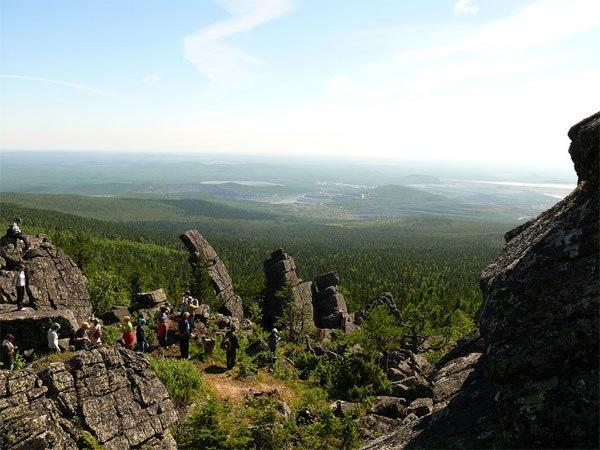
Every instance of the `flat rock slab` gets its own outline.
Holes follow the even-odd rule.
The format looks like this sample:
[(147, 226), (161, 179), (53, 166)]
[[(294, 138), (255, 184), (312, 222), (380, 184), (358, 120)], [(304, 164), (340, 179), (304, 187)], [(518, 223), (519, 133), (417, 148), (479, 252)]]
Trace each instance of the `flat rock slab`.
[(35, 349), (33, 350), (43, 351), (47, 350), (47, 332), (54, 321), (61, 325), (59, 332), (59, 338), (71, 338), (78, 328), (78, 324), (72, 312), (68, 310), (45, 311), (25, 310), (20, 311), (13, 311), (8, 313), (0, 314), (0, 338), (3, 339), (8, 334), (13, 334), (15, 337), (15, 344), (22, 350)]

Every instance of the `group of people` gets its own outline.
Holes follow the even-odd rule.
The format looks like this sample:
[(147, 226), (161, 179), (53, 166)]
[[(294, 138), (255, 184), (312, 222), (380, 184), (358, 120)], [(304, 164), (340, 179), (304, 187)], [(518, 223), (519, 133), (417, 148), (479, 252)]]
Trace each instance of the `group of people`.
[[(176, 323), (181, 359), (189, 359), (190, 339), (198, 339), (199, 333), (206, 353), (211, 354), (214, 348), (214, 340), (206, 334), (206, 324), (201, 322), (208, 312), (208, 305), (202, 305), (187, 290), (183, 295), (178, 309), (179, 313)], [(146, 319), (138, 318), (135, 328), (130, 316), (124, 316), (121, 322), (121, 329), (122, 333), (119, 342), (123, 347), (142, 352), (147, 352), (151, 349), (145, 334)], [(86, 350), (100, 346), (102, 342), (102, 323), (98, 318), (92, 317), (88, 321), (84, 321), (72, 337), (70, 344), (77, 350)], [(156, 318), (156, 333), (161, 353), (167, 348), (170, 325), (170, 316), (173, 312), (169, 306), (162, 306)], [(233, 324), (225, 335), (221, 343), (221, 348), (225, 351), (227, 358), (227, 369), (232, 369), (235, 365), (237, 352), (240, 346), (235, 327)], [(20, 263), (13, 278), (13, 285), (16, 291), (18, 310), (22, 310), (24, 297), (28, 286), (25, 265)], [(17, 351), (13, 334), (7, 334), (2, 343), (0, 356), (5, 368), (13, 369)], [(52, 323), (47, 332), (47, 344), (49, 353), (60, 353), (59, 334), (61, 327), (60, 323)], [(9, 234), (19, 240), (23, 241), (28, 249), (30, 245), (20, 229), (21, 219), (16, 218), (9, 230)], [(274, 358), (276, 346), (280, 339), (276, 329), (273, 329), (268, 339), (269, 348)], [(205, 314), (199, 317), (198, 312), (201, 305)], [(30, 297), (30, 306), (35, 307)], [(201, 330), (197, 331), (197, 321)]]

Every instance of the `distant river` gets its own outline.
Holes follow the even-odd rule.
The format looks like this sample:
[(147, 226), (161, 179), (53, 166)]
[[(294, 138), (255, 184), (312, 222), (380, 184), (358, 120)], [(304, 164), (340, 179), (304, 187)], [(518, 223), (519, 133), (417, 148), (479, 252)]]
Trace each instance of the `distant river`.
[(233, 183), (246, 186), (286, 186), (279, 183), (275, 183), (263, 181), (248, 181), (226, 180), (211, 180), (209, 181), (204, 181), (200, 182), (201, 184), (216, 185), (222, 184)]

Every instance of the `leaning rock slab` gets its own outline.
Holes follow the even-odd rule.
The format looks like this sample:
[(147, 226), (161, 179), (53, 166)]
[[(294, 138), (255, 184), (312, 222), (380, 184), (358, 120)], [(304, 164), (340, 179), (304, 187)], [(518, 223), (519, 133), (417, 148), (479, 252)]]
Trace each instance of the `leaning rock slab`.
[(222, 312), (239, 320), (243, 320), (243, 312), (242, 301), (240, 297), (234, 293), (232, 280), (224, 264), (214, 249), (198, 230), (189, 230), (179, 237), (190, 253), (190, 264), (194, 267), (207, 270), (212, 283), (215, 294), (221, 303)]

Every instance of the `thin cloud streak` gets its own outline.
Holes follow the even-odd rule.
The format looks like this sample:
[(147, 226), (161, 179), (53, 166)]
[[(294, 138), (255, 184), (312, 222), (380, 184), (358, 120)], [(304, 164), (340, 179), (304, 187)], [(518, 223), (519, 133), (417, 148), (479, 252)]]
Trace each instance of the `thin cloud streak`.
[(241, 83), (250, 76), (248, 66), (262, 62), (260, 59), (228, 45), (224, 40), (233, 35), (249, 31), (287, 14), (294, 8), (293, 0), (222, 0), (217, 3), (230, 13), (231, 17), (225, 20), (208, 26), (189, 36), (184, 39), (184, 55), (206, 79), (212, 82), (231, 84)]
[(116, 97), (116, 94), (105, 91), (92, 87), (76, 83), (66, 81), (43, 78), (39, 77), (35, 77), (18, 75), (0, 74), (0, 78), (9, 79), (13, 79), (31, 81), (57, 85), (70, 87), (81, 91), (88, 92), (99, 95), (103, 96)]

